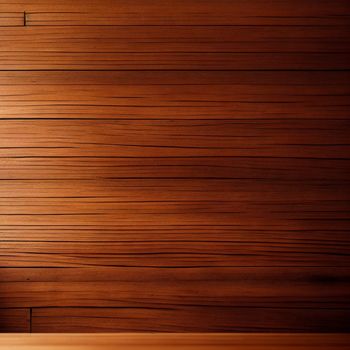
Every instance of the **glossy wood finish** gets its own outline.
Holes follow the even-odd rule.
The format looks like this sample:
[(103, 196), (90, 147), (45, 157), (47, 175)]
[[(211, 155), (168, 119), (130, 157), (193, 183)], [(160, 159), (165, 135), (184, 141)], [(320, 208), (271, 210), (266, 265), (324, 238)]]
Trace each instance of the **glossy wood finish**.
[[(349, 79), (350, 3), (346, 0), (254, 0), (250, 1), (212, 0), (114, 0), (86, 1), (0, 0), (0, 331), (29, 332), (141, 332), (345, 332), (350, 330), (349, 143)], [(279, 348), (287, 341), (299, 348), (335, 346), (345, 338), (325, 335), (322, 341), (306, 335), (302, 338), (231, 335), (220, 337), (203, 335), (208, 347), (218, 348), (217, 340), (227, 347), (247, 341), (246, 349), (258, 349), (261, 345)], [(196, 343), (198, 336), (185, 336), (183, 342)], [(32, 338), (34, 346), (36, 341), (57, 341), (50, 338)], [(141, 344), (148, 339), (138, 336)]]
[(349, 335), (341, 334), (250, 334), (198, 334), (194, 333), (190, 334), (137, 334), (126, 333), (118, 335), (104, 334), (95, 335), (81, 334), (63, 334), (59, 335), (51, 334), (36, 334), (26, 335), (22, 334), (10, 335), (0, 335), (0, 350), (15, 348), (21, 350), (30, 350), (42, 347), (59, 350), (70, 349), (80, 349), (82, 348), (91, 350), (100, 349), (110, 349), (121, 348), (126, 350), (161, 349), (178, 350), (176, 349), (187, 350), (197, 349), (212, 350), (236, 349), (239, 350), (257, 350), (278, 349), (287, 348), (292, 350), (297, 349), (310, 349), (325, 350), (332, 349), (343, 350), (348, 349), (349, 341)]

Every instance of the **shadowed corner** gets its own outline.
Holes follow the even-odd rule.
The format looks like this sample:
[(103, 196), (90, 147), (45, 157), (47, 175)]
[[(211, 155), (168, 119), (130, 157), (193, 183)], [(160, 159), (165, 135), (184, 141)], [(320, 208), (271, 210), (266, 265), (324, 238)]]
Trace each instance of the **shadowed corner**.
[[(16, 309), (8, 308), (0, 308), (0, 329), (0, 333), (26, 333), (30, 332), (30, 309), (26, 308), (21, 309), (17, 308)], [(0, 303), (0, 307), (3, 305)]]
[(6, 288), (5, 284), (9, 282), (7, 271), (12, 270), (0, 265), (0, 333), (26, 333), (30, 332), (31, 316), (31, 308), (11, 308), (11, 306), (7, 304), (6, 299)]

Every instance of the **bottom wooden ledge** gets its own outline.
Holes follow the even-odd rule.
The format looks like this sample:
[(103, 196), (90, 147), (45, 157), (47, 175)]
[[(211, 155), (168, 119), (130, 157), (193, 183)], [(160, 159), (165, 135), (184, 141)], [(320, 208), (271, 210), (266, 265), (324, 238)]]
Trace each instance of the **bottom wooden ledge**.
[(174, 350), (191, 350), (195, 349), (214, 350), (228, 349), (243, 350), (265, 350), (270, 349), (274, 350), (288, 348), (288, 350), (299, 349), (299, 350), (314, 349), (322, 350), (329, 349), (350, 349), (350, 334), (287, 334), (221, 333), (157, 333), (159, 334), (151, 333), (111, 333), (107, 334), (0, 334), (0, 350), (10, 349), (23, 350), (46, 349), (44, 350), (83, 349), (93, 350), (97, 349), (108, 350), (114, 349), (127, 350), (155, 350), (159, 349)]

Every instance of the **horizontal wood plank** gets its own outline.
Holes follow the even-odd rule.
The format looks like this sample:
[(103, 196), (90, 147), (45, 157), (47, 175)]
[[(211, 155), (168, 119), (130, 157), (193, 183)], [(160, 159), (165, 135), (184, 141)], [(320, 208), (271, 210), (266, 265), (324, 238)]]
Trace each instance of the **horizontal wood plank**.
[[(203, 225), (187, 225), (169, 226), (165, 225), (145, 226), (140, 227), (136, 226), (123, 226), (111, 227), (105, 226), (101, 227), (97, 226), (67, 226), (61, 225), (33, 226), (10, 225), (12, 226), (1, 225), (0, 231), (3, 242), (25, 242), (29, 243), (44, 242), (72, 242), (100, 243), (117, 242), (121, 243), (134, 241), (138, 242), (142, 238), (143, 243), (157, 242), (168, 243), (179, 242), (191, 242), (195, 236), (199, 241), (205, 241), (209, 242), (216, 241), (219, 243), (230, 241), (240, 241), (245, 244), (251, 244), (264, 242), (268, 245), (278, 241), (283, 244), (301, 244), (305, 241), (310, 244), (319, 243), (327, 243), (328, 231), (320, 229), (316, 230), (308, 229), (267, 228), (263, 227), (249, 229), (233, 225), (231, 226), (219, 225), (215, 226)], [(344, 245), (348, 244), (347, 230), (332, 229), (332, 234), (335, 244)], [(200, 232), (201, 238), (198, 238)], [(308, 241), (305, 237), (309, 237)]]
[[(31, 89), (36, 89), (38, 85), (49, 85), (50, 90), (57, 88), (57, 85), (61, 86), (61, 94), (65, 91), (68, 85), (80, 85), (89, 88), (98, 85), (103, 85), (107, 92), (111, 88), (104, 85), (124, 86), (129, 84), (128, 92), (133, 85), (137, 89), (141, 85), (147, 85), (148, 89), (153, 89), (152, 85), (157, 85), (155, 89), (162, 89), (158, 85), (176, 85), (174, 89), (178, 93), (182, 91), (180, 86), (199, 85), (203, 88), (198, 90), (199, 95), (209, 93), (209, 86), (216, 85), (236, 85), (240, 88), (244, 87), (249, 89), (249, 85), (253, 90), (259, 87), (271, 89), (275, 86), (276, 90), (274, 95), (278, 94), (277, 88), (294, 89), (301, 94), (314, 91), (321, 91), (325, 94), (331, 94), (333, 88), (349, 92), (348, 82), (350, 78), (350, 72), (346, 71), (274, 71), (72, 71), (68, 72), (64, 71), (0, 71), (0, 84), (2, 88), (29, 84)], [(235, 94), (241, 91), (236, 89)]]
[[(45, 120), (0, 120), (0, 131), (3, 136), (0, 141), (0, 156), (7, 166), (3, 170), (11, 170), (11, 161), (19, 162), (38, 157), (39, 165), (48, 158), (51, 163), (55, 161), (71, 161), (76, 158), (76, 165), (85, 165), (106, 166), (127, 166), (129, 161), (130, 167), (147, 164), (161, 167), (162, 163), (157, 164), (157, 157), (161, 163), (165, 161), (176, 170), (176, 166), (182, 163), (195, 166), (200, 157), (212, 158), (213, 166), (218, 165), (222, 160), (223, 166), (243, 167), (251, 164), (274, 168), (278, 167), (292, 169), (303, 171), (303, 167), (315, 167), (315, 174), (318, 170), (321, 178), (327, 178), (322, 173), (321, 168), (332, 167), (335, 163), (340, 176), (344, 176), (349, 169), (348, 157), (350, 150), (348, 139), (350, 124), (348, 120), (272, 120), (268, 119), (246, 120), (188, 120), (184, 121), (164, 120)], [(170, 158), (185, 158), (177, 162), (169, 163)], [(133, 172), (129, 177), (136, 177), (138, 172)], [(204, 159), (203, 165), (211, 159)], [(289, 164), (282, 164), (287, 159)], [(87, 162), (84, 157), (91, 158)], [(188, 161), (190, 156), (193, 163)]]
[(87, 200), (91, 198), (96, 200), (113, 199), (123, 202), (162, 201), (212, 201), (216, 202), (225, 201), (254, 201), (258, 202), (269, 201), (276, 203), (287, 202), (299, 202), (302, 198), (305, 202), (316, 201), (346, 201), (349, 195), (346, 185), (348, 181), (303, 181), (283, 181), (279, 180), (269, 181), (262, 179), (172, 179), (111, 179), (93, 180), (75, 179), (36, 180), (1, 180), (0, 195), (1, 199), (21, 198), (29, 200), (32, 198), (57, 200), (66, 198)]
[(22, 333), (30, 331), (30, 313), (29, 309), (21, 309), (17, 308), (13, 309), (8, 309), (0, 308), (0, 333), (11, 333), (20, 332)]
[[(249, 308), (219, 307), (204, 308), (196, 307), (154, 308), (49, 308), (41, 309), (36, 307), (33, 311), (33, 332), (43, 333), (62, 332), (196, 332), (287, 332), (292, 331), (297, 332), (328, 331), (349, 331), (350, 310), (328, 309), (296, 309), (266, 308), (253, 309)], [(335, 323), (328, 321), (335, 319)]]
[[(349, 305), (349, 269), (345, 268), (330, 269), (280, 268), (234, 268), (168, 269), (140, 268), (110, 269), (92, 268), (76, 269), (72, 268), (54, 269), (19, 269), (1, 270), (6, 275), (1, 285), (0, 298), (3, 307), (128, 307), (163, 308), (183, 306), (220, 307), (284, 308), (287, 304), (294, 308), (309, 308), (311, 304), (321, 310), (331, 308), (347, 309)], [(13, 281), (5, 281), (10, 278)]]
[(349, 251), (350, 242), (345, 230), (336, 229), (331, 233), (334, 239), (331, 243), (327, 241), (325, 231), (314, 229), (304, 229), (302, 233), (292, 228), (284, 228), (282, 223), (279, 230), (268, 226), (264, 229), (245, 228), (241, 229), (233, 226), (213, 226), (205, 231), (199, 226), (142, 226), (125, 228), (109, 227), (100, 230), (84, 226), (64, 227), (1, 227), (2, 236), (0, 264), (4, 267), (62, 267), (107, 266), (148, 266), (159, 267), (232, 266), (350, 266)]
[(97, 26), (37, 27), (5, 28), (1, 29), (1, 33), (4, 37), (0, 51), (13, 54), (20, 51), (40, 53), (51, 54), (53, 58), (59, 53), (64, 52), (74, 54), (78, 52), (91, 56), (106, 53), (153, 53), (155, 57), (161, 53), (191, 53), (199, 52), (206, 53), (237, 53), (241, 52), (250, 53), (264, 52), (281, 53), (311, 52), (320, 53), (343, 53), (348, 51), (350, 40), (350, 26), (281, 26), (277, 27), (273, 26), (165, 26), (160, 27), (156, 26)]
[[(297, 157), (292, 155), (279, 157), (269, 156), (259, 158), (252, 156), (223, 157), (218, 159), (214, 157), (198, 156), (169, 157), (165, 156), (158, 157), (80, 156), (32, 155), (37, 151), (50, 153), (55, 150), (51, 148), (36, 149), (23, 148), (23, 152), (31, 155), (15, 155), (14, 149), (7, 149), (7, 153), (11, 153), (0, 158), (0, 179), (9, 180), (59, 180), (70, 179), (75, 180), (82, 179), (86, 180), (105, 179), (161, 179), (174, 178), (191, 179), (238, 179), (270, 181), (297, 181), (325, 183), (331, 184), (337, 181), (347, 183), (349, 176), (349, 160), (345, 159), (313, 158), (305, 155)], [(329, 154), (342, 153), (345, 147), (334, 147)], [(313, 157), (316, 152), (310, 150)], [(56, 151), (64, 151), (64, 149), (56, 149)]]
[[(230, 84), (227, 78), (223, 80), (225, 84), (211, 84), (207, 86), (187, 84), (183, 85), (149, 85), (146, 76), (140, 76), (138, 82), (132, 85), (119, 85), (117, 80), (113, 85), (60, 85), (44, 85), (36, 84), (36, 79), (32, 85), (22, 84), (22, 78), (18, 75), (12, 79), (13, 86), (7, 85), (8, 78), (0, 79), (0, 99), (2, 106), (0, 119), (31, 119), (35, 118), (40, 119), (54, 118), (65, 119), (77, 118), (84, 119), (183, 119), (213, 120), (222, 119), (238, 120), (243, 119), (277, 119), (282, 125), (285, 119), (347, 119), (347, 110), (345, 106), (349, 98), (349, 86), (345, 84), (335, 84), (334, 80), (330, 83), (326, 81), (328, 74), (322, 79), (315, 78), (313, 82), (302, 84), (289, 85), (281, 83), (271, 85), (268, 81), (269, 77), (255, 85), (249, 84)], [(153, 81), (157, 79), (160, 83), (163, 79), (156, 76)], [(236, 80), (233, 75), (230, 79)], [(80, 80), (80, 75), (75, 77)]]
[(256, 0), (247, 2), (243, 0), (235, 1), (220, 0), (215, 2), (208, 0), (194, 0), (190, 1), (182, 0), (174, 2), (158, 0), (116, 0), (102, 0), (98, 2), (90, 0), (76, 0), (72, 2), (58, 0), (49, 3), (44, 0), (28, 0), (24, 2), (17, 0), (1, 0), (0, 5), (0, 11), (27, 11), (27, 26), (40, 25), (50, 26), (55, 25), (157, 25), (171, 24), (178, 25), (254, 25), (258, 24), (279, 25), (283, 24), (300, 25), (320, 24), (324, 25), (347, 24), (347, 18), (350, 12), (349, 3), (345, 0), (299, 0), (292, 2), (287, 0), (273, 1)]
[(230, 225), (237, 224), (249, 227), (249, 221), (254, 220), (256, 224), (293, 228), (297, 223), (304, 228), (304, 222), (316, 229), (323, 227), (329, 229), (333, 226), (343, 228), (349, 219), (349, 213), (345, 203), (341, 201), (324, 205), (313, 202), (304, 204), (294, 203), (288, 203), (282, 207), (278, 204), (272, 205), (268, 203), (223, 202), (219, 203), (215, 202), (208, 203), (194, 202), (179, 202), (169, 203), (165, 202), (121, 203), (101, 203), (97, 201), (86, 201), (82, 200), (70, 201), (21, 199), (16, 201), (11, 205), (2, 204), (0, 213), (3, 225), (47, 225), (51, 224), (58, 225), (111, 225), (115, 223), (119, 225), (133, 224), (142, 225), (156, 225), (160, 220), (167, 225), (199, 225), (204, 221), (209, 225)]
[(1, 27), (20, 27), (24, 25), (24, 12), (2, 12), (1, 10), (0, 15), (0, 27), (1, 33), (3, 32), (3, 28)]
[(239, 350), (275, 350), (287, 347), (293, 349), (331, 350), (329, 349), (343, 350), (348, 349), (349, 338), (349, 334), (324, 334), (320, 333), (314, 334), (266, 334), (256, 333), (247, 335), (242, 333), (230, 334), (203, 333), (177, 334), (132, 334), (128, 333), (120, 334), (67, 334), (33, 334), (29, 336), (23, 334), (9, 335), (4, 334), (0, 336), (0, 349), (7, 350), (10, 346), (20, 350), (33, 350), (39, 347), (53, 347), (58, 350), (72, 349), (76, 349), (88, 347), (92, 350), (110, 350), (118, 348), (122, 348), (126, 350), (148, 350), (152, 349), (156, 350), (165, 348), (171, 350), (187, 349), (190, 350), (226, 350), (232, 348)]
[(302, 52), (294, 53), (240, 53), (205, 53), (201, 52), (197, 53), (180, 53), (176, 52), (170, 53), (147, 53), (109, 52), (99, 54), (79, 52), (72, 53), (66, 52), (35, 52), (27, 51), (11, 52), (0, 52), (0, 70), (7, 70), (122, 70), (346, 70), (350, 69), (350, 53), (306, 53)]
[[(120, 265), (139, 266), (143, 264), (154, 266), (170, 265), (175, 266), (241, 266), (274, 265), (343, 266), (348, 262), (347, 216), (347, 202), (348, 194), (336, 179), (337, 185), (318, 183), (295, 187), (289, 182), (260, 183), (235, 180), (214, 181), (210, 180), (124, 180), (97, 181), (3, 181), (1, 204), (2, 218), (1, 235), (8, 243), (3, 242), (3, 265), (8, 266), (51, 266)], [(332, 230), (333, 244), (327, 242), (327, 230)], [(73, 244), (72, 240), (77, 242), (87, 240), (87, 243)], [(101, 252), (97, 263), (95, 252)], [(152, 250), (157, 258), (147, 254)], [(115, 242), (105, 246), (104, 241)], [(137, 247), (129, 244), (138, 241)], [(56, 246), (55, 241), (63, 243)], [(157, 220), (162, 217), (161, 225)], [(208, 245), (208, 240), (215, 244)]]
[[(83, 267), (65, 268), (58, 266), (50, 269), (43, 267), (12, 268), (4, 267), (0, 270), (2, 282), (20, 283), (28, 281), (33, 285), (48, 282), (62, 283), (77, 282), (112, 282), (117, 284), (118, 282), (161, 283), (181, 281), (179, 285), (192, 282), (199, 283), (207, 281), (213, 284), (217, 282), (231, 284), (233, 288), (239, 285), (253, 286), (255, 283), (267, 286), (272, 283), (278, 284), (281, 279), (281, 287), (294, 283), (298, 285), (309, 286), (311, 294), (313, 286), (323, 286), (320, 296), (325, 297), (329, 296), (334, 305), (344, 302), (344, 300), (331, 299), (332, 294), (336, 291), (338, 286), (344, 282), (349, 287), (348, 277), (350, 273), (348, 267), (340, 267), (335, 269), (331, 266), (316, 267), (312, 266), (269, 266), (261, 267), (257, 266), (251, 267), (244, 266), (230, 267), (210, 267), (206, 266), (182, 268), (157, 268), (142, 266), (132, 268), (126, 267), (101, 267), (93, 266)], [(273, 303), (272, 299), (266, 301)], [(298, 293), (297, 287), (294, 292)], [(318, 292), (315, 287), (314, 293)]]

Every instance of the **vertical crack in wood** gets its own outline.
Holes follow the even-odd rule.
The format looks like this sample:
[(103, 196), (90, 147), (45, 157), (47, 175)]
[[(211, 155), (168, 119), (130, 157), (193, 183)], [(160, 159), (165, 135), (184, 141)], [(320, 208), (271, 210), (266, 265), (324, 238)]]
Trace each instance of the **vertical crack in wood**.
[(27, 26), (27, 15), (25, 10), (23, 13), (23, 25), (26, 26)]
[(29, 332), (32, 333), (32, 307), (30, 307), (29, 310), (29, 317), (30, 315), (29, 320), (30, 322), (29, 327), (30, 325), (29, 329)]

